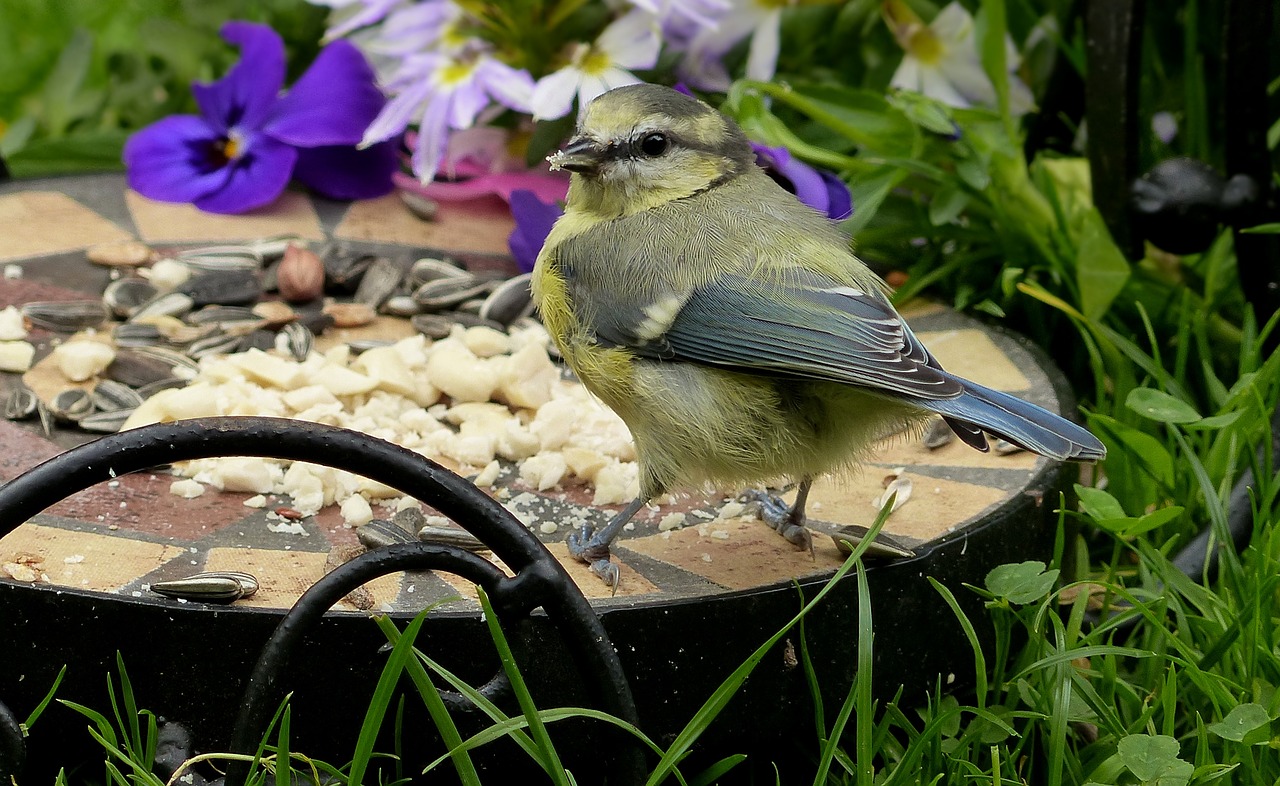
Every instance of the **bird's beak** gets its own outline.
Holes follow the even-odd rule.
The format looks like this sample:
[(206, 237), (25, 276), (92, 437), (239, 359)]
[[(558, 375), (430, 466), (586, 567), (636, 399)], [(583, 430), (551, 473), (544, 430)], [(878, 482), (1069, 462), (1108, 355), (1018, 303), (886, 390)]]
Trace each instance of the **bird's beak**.
[(562, 169), (579, 174), (595, 174), (599, 169), (605, 155), (605, 148), (599, 141), (586, 137), (575, 137), (567, 144), (565, 148), (547, 158), (553, 171)]

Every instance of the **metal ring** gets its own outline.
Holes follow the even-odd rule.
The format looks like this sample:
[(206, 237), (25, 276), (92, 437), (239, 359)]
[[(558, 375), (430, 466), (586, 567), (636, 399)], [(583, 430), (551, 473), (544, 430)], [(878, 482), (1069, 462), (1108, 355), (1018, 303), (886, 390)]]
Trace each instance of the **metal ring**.
[[(564, 639), (591, 696), (602, 709), (634, 725), (639, 723), (634, 700), (620, 661), (598, 617), (563, 568), (536, 537), (505, 508), (464, 479), (417, 453), (371, 436), (340, 428), (284, 418), (216, 417), (153, 425), (108, 435), (54, 457), (0, 487), (0, 537), (65, 497), (117, 476), (175, 462), (200, 458), (248, 455), (321, 464), (367, 477), (429, 504), (480, 539), (518, 575), (500, 586), (495, 601), (512, 613), (541, 606)], [(635, 740), (618, 733), (610, 764), (615, 783), (637, 782), (643, 779), (643, 758)]]

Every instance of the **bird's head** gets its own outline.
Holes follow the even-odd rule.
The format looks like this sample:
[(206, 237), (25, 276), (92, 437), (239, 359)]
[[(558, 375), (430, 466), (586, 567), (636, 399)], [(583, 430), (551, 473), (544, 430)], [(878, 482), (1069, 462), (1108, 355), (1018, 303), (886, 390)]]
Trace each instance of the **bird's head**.
[(755, 156), (744, 134), (735, 123), (699, 100), (661, 85), (637, 84), (608, 91), (590, 103), (580, 119), (575, 135), (562, 150), (548, 158), (553, 169), (564, 169), (574, 173), (569, 199), (570, 207), (611, 215), (631, 214), (697, 193), (734, 178), (754, 165)]

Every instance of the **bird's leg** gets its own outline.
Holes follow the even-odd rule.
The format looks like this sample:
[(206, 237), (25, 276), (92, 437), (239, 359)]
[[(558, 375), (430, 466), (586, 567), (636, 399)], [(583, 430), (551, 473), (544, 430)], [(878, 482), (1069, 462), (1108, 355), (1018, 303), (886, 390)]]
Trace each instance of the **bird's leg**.
[(800, 550), (807, 550), (813, 555), (813, 543), (811, 534), (805, 525), (806, 521), (805, 505), (814, 478), (806, 476), (799, 482), (795, 503), (789, 506), (778, 496), (759, 491), (748, 492), (748, 496), (759, 504), (760, 518)]
[(649, 496), (641, 495), (616, 514), (605, 527), (594, 533), (590, 525), (585, 523), (578, 531), (571, 532), (567, 540), (568, 549), (571, 555), (589, 565), (590, 570), (611, 586), (615, 595), (620, 579), (620, 572), (617, 566), (611, 562), (610, 545), (622, 529), (649, 500)]

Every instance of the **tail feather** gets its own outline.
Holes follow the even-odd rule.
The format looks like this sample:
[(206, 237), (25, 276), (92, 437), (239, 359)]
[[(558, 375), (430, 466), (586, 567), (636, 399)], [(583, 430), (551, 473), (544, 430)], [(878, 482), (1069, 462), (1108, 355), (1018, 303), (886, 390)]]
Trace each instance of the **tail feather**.
[[(956, 398), (918, 402), (923, 406), (946, 417), (949, 423), (954, 420), (977, 427), (1030, 451), (1059, 460), (1097, 461), (1105, 457), (1107, 449), (1097, 438), (1084, 428), (1042, 408), (1013, 396), (967, 381), (963, 382), (966, 392)], [(964, 433), (953, 422), (952, 427), (964, 438)]]

